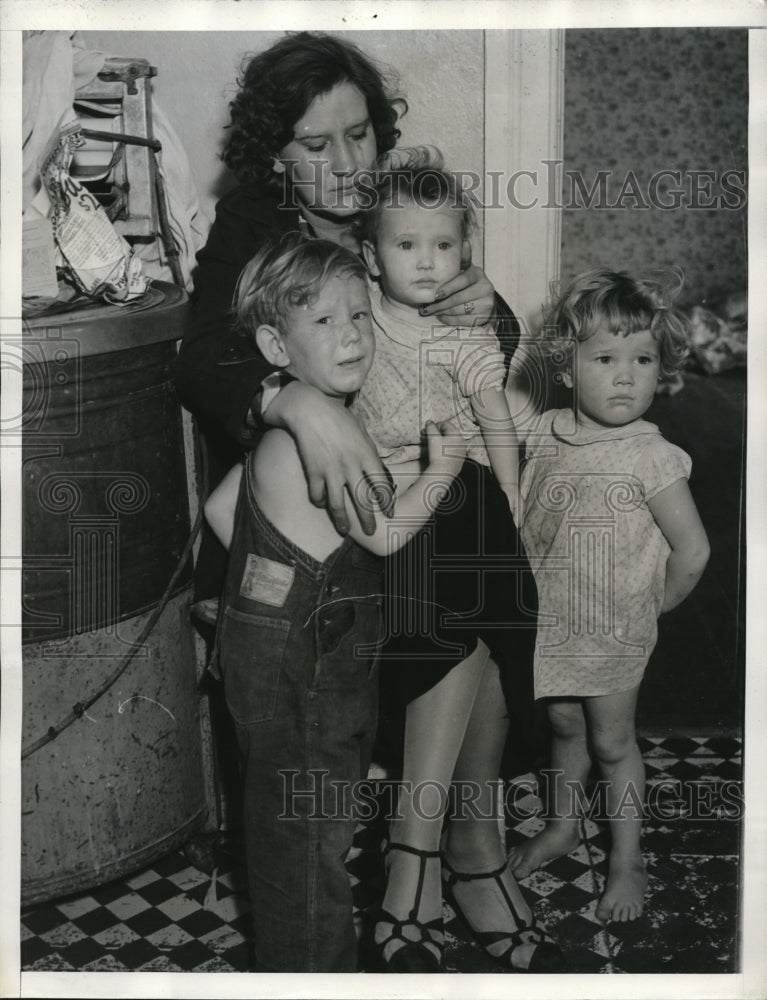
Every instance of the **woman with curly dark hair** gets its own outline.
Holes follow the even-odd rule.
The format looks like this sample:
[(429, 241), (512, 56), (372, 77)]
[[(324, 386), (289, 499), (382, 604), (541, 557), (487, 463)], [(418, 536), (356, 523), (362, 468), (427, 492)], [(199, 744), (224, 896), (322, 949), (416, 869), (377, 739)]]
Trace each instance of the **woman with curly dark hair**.
[[(365, 477), (386, 485), (385, 475), (375, 449), (360, 423), (347, 411), (327, 406), (320, 393), (294, 383), (264, 397), (261, 384), (271, 369), (231, 328), (231, 304), (237, 279), (243, 267), (268, 239), (294, 229), (359, 250), (351, 225), (359, 207), (355, 178), (374, 167), (377, 157), (393, 148), (399, 135), (397, 119), (408, 108), (404, 100), (394, 97), (381, 71), (355, 46), (334, 36), (304, 32), (288, 35), (245, 65), (238, 94), (231, 104), (231, 131), (223, 156), (241, 184), (219, 201), (206, 247), (198, 254), (193, 321), (184, 339), (178, 360), (177, 385), (182, 402), (196, 415), (209, 443), (212, 486), (260, 435), (262, 422), (283, 426), (294, 435), (306, 468), (312, 501), (327, 508), (342, 534), (349, 530), (343, 495), (348, 486), (366, 531), (374, 530), (371, 513), (363, 508), (357, 486)], [(451, 326), (465, 320), (465, 304), (477, 317), (496, 313), (494, 289), (480, 268), (469, 264), (425, 311)], [(208, 537), (198, 564), (198, 598), (218, 594), (225, 557), (214, 540)]]
[[(390, 98), (384, 78), (355, 47), (330, 36), (303, 34), (287, 37), (250, 61), (240, 82), (241, 89), (231, 104), (231, 131), (222, 158), (243, 184), (255, 187), (271, 185), (281, 190), (283, 186), (281, 175), (275, 172), (274, 161), (281, 158), (280, 151), (294, 139), (294, 126), (303, 116), (315, 99), (329, 94), (337, 84), (346, 83), (357, 89), (365, 101), (371, 136), (375, 141), (376, 153), (380, 155), (392, 149), (400, 135), (396, 125), (399, 116), (408, 109), (404, 100)], [(321, 153), (320, 145), (314, 144), (309, 151)], [(373, 165), (369, 162), (362, 162), (363, 170)], [(367, 148), (362, 160), (370, 160)], [(358, 134), (363, 138), (364, 128)]]

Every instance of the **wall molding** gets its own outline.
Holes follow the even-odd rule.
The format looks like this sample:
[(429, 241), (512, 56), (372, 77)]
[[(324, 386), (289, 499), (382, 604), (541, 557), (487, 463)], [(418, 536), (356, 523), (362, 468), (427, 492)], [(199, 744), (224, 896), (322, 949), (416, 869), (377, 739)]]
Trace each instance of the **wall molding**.
[(561, 249), (564, 74), (564, 29), (548, 30), (489, 30), (485, 32), (485, 101), (484, 266), (489, 278), (527, 326), (539, 322), (541, 305), (548, 295), (550, 283), (559, 278)]

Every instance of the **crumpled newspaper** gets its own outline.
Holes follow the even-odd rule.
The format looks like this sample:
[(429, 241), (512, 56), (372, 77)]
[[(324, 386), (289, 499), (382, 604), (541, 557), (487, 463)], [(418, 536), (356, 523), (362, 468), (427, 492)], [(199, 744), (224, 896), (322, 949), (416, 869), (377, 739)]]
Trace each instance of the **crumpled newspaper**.
[(144, 294), (150, 279), (142, 273), (142, 263), (129, 244), (113, 227), (106, 213), (95, 197), (78, 181), (70, 176), (69, 169), (74, 151), (83, 143), (78, 122), (64, 126), (47, 149), (41, 165), (41, 177), (49, 204), (47, 213), (53, 226), (54, 238), (64, 266), (80, 289), (92, 298), (102, 298), (111, 303), (124, 304)]

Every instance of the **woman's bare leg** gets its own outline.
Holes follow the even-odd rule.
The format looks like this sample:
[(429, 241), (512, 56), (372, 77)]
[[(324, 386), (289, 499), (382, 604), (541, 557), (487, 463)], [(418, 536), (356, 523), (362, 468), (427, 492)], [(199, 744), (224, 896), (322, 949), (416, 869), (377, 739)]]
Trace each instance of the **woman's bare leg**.
[[(454, 773), (454, 808), (448, 827), (444, 849), (446, 860), (456, 872), (472, 874), (495, 872), (506, 864), (505, 842), (498, 825), (497, 795), (501, 761), (509, 724), (498, 668), (493, 660), (489, 659), (478, 691)], [(501, 878), (516, 913), (510, 912), (505, 896), (495, 879), (457, 881), (452, 887), (456, 902), (475, 930), (513, 933), (532, 922), (532, 913), (510, 869), (506, 868)], [(512, 960), (515, 967), (526, 968), (539, 944), (524, 943), (513, 949)], [(510, 941), (501, 939), (493, 946), (499, 955), (508, 948)]]
[[(408, 705), (406, 719), (403, 773), (396, 817), (391, 824), (390, 837), (392, 843), (401, 843), (420, 850), (438, 851), (451, 781), (482, 676), (489, 654), (486, 646), (480, 641), (476, 650), (454, 668), (435, 686)], [(412, 909), (416, 893), (420, 859), (408, 853), (393, 850), (389, 856), (389, 871), (383, 909), (397, 918), (404, 919)], [(426, 861), (425, 878), (417, 918), (424, 922), (442, 916), (441, 867), (437, 858)], [(391, 924), (383, 920), (376, 926), (375, 939), (379, 942), (390, 936)], [(386, 948), (385, 958), (389, 959), (402, 945), (393, 940)]]
[(454, 807), (448, 827), (445, 847), (447, 859), (458, 871), (493, 871), (505, 862), (505, 845), (501, 839), (497, 818), (497, 799), (501, 760), (509, 725), (498, 667), (492, 659), (487, 659), (453, 774), (453, 791)]

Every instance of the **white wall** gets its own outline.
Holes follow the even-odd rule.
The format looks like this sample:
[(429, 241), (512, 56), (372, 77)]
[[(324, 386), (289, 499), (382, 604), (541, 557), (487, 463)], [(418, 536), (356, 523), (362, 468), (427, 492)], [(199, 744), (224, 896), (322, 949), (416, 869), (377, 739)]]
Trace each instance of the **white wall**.
[[(557, 104), (562, 68), (556, 57), (562, 44), (558, 32), (532, 31), (350, 31), (342, 34), (374, 59), (399, 76), (399, 93), (408, 100), (409, 110), (401, 123), (402, 145), (428, 143), (441, 147), (450, 169), (485, 173), (485, 166), (510, 176), (521, 167), (540, 168), (540, 159), (560, 155), (561, 120)], [(281, 37), (283, 32), (117, 32), (93, 31), (78, 33), (82, 44), (114, 54), (147, 58), (158, 70), (153, 82), (154, 97), (178, 133), (190, 159), (202, 209), (212, 222), (216, 200), (235, 182), (218, 157), (229, 118), (228, 105), (237, 90), (236, 81), (244, 55), (264, 50)], [(521, 212), (504, 203), (502, 210), (486, 211), (486, 231), (475, 239), (474, 260), (486, 267), (489, 278), (525, 320), (536, 315), (558, 266), (559, 231), (556, 213)]]
[[(216, 200), (233, 181), (218, 157), (228, 119), (228, 104), (236, 91), (236, 80), (243, 55), (263, 50), (282, 36), (282, 32), (121, 32), (91, 31), (78, 34), (85, 46), (117, 55), (147, 58), (158, 71), (153, 83), (155, 99), (179, 134), (189, 156), (202, 208), (212, 220)], [(400, 78), (400, 92), (406, 97), (410, 109), (402, 123), (402, 144), (431, 143), (441, 148), (451, 169), (483, 170), (484, 115), (483, 110), (484, 83), (483, 30), (471, 31), (351, 31), (343, 35), (373, 58), (396, 71)]]

